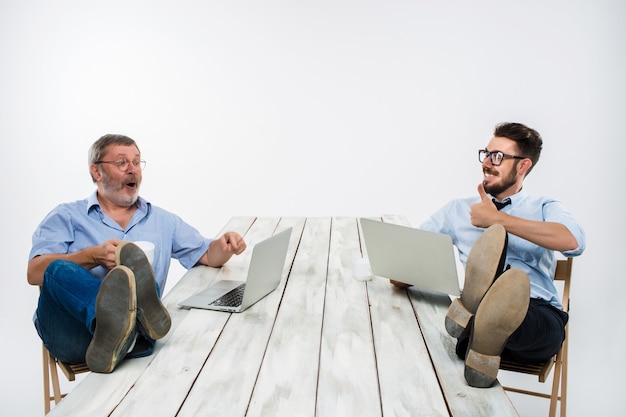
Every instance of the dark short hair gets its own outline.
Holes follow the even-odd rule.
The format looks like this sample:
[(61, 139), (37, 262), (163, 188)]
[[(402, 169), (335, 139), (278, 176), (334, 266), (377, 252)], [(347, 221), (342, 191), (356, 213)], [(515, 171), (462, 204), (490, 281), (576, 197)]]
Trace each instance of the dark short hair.
[(515, 141), (520, 152), (521, 156), (528, 158), (532, 161), (532, 165), (528, 172), (529, 173), (539, 160), (543, 142), (539, 133), (533, 129), (526, 126), (520, 123), (515, 123), (505, 122), (497, 125), (494, 130), (494, 137), (504, 137), (509, 139)]
[[(135, 146), (139, 152), (138, 146), (134, 140), (126, 136), (117, 134), (108, 134), (101, 137), (91, 145), (88, 155), (88, 162), (89, 166), (101, 160), (104, 156), (106, 152), (106, 148), (112, 144), (116, 145)], [(95, 183), (95, 180), (92, 175), (92, 179)]]

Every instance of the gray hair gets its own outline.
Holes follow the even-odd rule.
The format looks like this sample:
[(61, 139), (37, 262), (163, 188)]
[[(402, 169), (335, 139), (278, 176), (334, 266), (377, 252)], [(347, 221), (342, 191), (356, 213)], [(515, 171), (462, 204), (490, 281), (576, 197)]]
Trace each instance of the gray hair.
[[(106, 152), (106, 148), (110, 145), (115, 144), (113, 145), (135, 146), (139, 150), (138, 146), (134, 140), (126, 136), (117, 134), (108, 134), (99, 138), (97, 141), (93, 143), (89, 150), (88, 159), (89, 166), (101, 160), (104, 156)], [(92, 174), (92, 182), (96, 182)]]

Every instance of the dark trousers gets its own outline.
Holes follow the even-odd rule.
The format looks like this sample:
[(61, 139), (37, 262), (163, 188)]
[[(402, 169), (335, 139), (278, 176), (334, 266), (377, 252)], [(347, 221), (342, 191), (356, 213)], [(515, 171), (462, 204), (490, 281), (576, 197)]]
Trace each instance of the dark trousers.
[(546, 361), (557, 353), (565, 339), (565, 327), (569, 318), (568, 314), (558, 309), (541, 299), (531, 299), (528, 312), (520, 327), (513, 333), (505, 346), (502, 357), (517, 362), (530, 364)]
[[(504, 359), (526, 364), (532, 364), (546, 361), (557, 353), (565, 339), (565, 326), (568, 321), (568, 314), (558, 309), (541, 299), (531, 299), (526, 317), (520, 326), (510, 337), (505, 346), (501, 356)], [(464, 360), (467, 349), (469, 336), (458, 340), (457, 347), (457, 355)]]

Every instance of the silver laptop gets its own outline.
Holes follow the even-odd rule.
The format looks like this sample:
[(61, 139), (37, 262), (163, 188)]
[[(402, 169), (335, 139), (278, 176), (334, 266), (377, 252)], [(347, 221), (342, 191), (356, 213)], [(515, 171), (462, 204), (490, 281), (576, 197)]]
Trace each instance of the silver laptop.
[(179, 306), (233, 312), (242, 312), (274, 290), (278, 285), (281, 279), (292, 229), (289, 228), (256, 244), (251, 255), (246, 281), (226, 280), (216, 281), (203, 291), (180, 302)]
[(369, 219), (361, 218), (360, 222), (372, 272), (375, 275), (413, 285), (419, 288), (455, 296), (460, 296), (459, 282), (456, 265), (455, 250), (450, 237), (446, 235)]

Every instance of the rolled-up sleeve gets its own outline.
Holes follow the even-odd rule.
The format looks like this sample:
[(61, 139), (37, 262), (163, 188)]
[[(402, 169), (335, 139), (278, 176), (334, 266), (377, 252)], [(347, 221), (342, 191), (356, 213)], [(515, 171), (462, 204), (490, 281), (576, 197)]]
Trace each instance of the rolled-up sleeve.
[(586, 247), (586, 236), (584, 230), (576, 221), (561, 202), (556, 200), (547, 201), (543, 206), (543, 214), (545, 222), (554, 222), (562, 224), (570, 231), (578, 243), (578, 247), (572, 250), (560, 252), (567, 257), (573, 257), (581, 255), (584, 251)]

